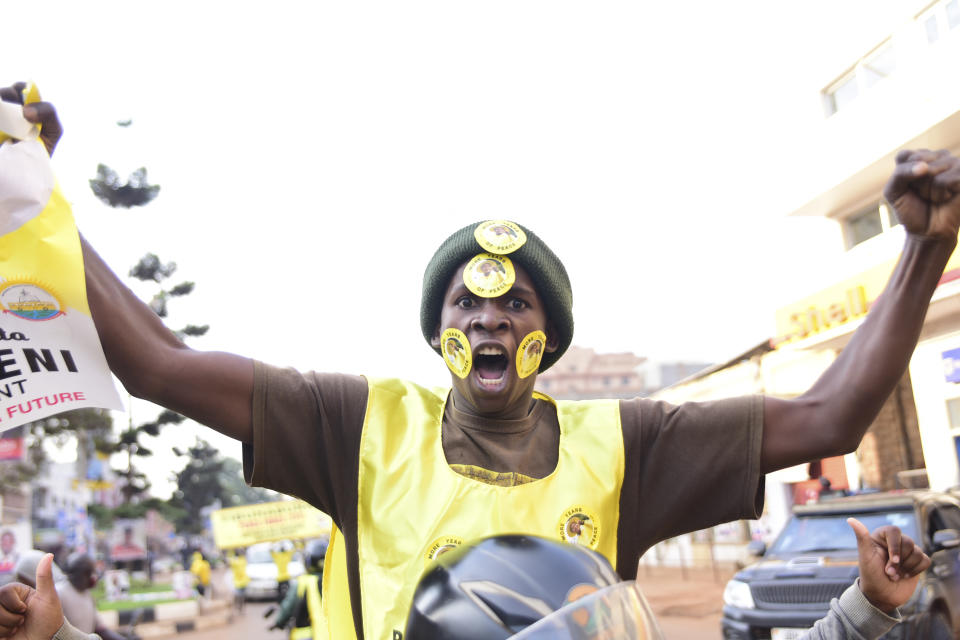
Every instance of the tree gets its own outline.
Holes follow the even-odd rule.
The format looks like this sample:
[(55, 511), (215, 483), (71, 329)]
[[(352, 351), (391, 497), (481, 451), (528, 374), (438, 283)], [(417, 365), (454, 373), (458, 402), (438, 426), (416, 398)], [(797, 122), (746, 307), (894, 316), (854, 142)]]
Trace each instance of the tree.
[[(178, 267), (175, 262), (163, 263), (157, 255), (152, 253), (146, 253), (129, 272), (130, 276), (145, 282), (152, 282), (162, 285), (166, 279), (170, 278)], [(195, 287), (195, 283), (190, 281), (184, 281), (168, 289), (161, 286), (158, 292), (154, 294), (148, 305), (161, 318), (167, 318), (168, 314), (167, 304), (169, 299), (190, 294)], [(181, 329), (173, 332), (180, 338), (202, 336), (208, 331), (210, 325), (197, 325), (189, 324)]]
[(182, 415), (172, 411), (163, 409), (155, 420), (134, 426), (131, 421), (127, 429), (119, 434), (119, 439), (107, 446), (104, 450), (108, 453), (125, 453), (127, 457), (127, 467), (123, 470), (117, 470), (117, 475), (124, 479), (121, 491), (124, 497), (124, 502), (128, 504), (146, 493), (151, 485), (145, 474), (138, 470), (134, 465), (134, 457), (147, 457), (153, 455), (152, 451), (142, 444), (139, 438), (143, 435), (158, 436), (162, 425), (182, 423), (185, 419)]
[[(152, 452), (140, 441), (143, 435), (157, 436), (164, 425), (182, 423), (184, 418), (172, 411), (162, 410), (156, 419), (134, 426), (132, 418), (127, 428), (111, 446), (109, 453), (127, 453), (127, 469), (117, 472), (124, 480), (122, 491), (125, 503), (129, 504), (141, 498), (149, 490), (150, 484), (145, 475), (134, 466), (134, 458), (150, 456)], [(161, 186), (149, 184), (146, 168), (142, 167), (131, 173), (126, 183), (121, 182), (117, 172), (101, 162), (97, 168), (97, 176), (89, 181), (92, 191), (102, 202), (113, 208), (127, 208), (145, 206), (155, 199), (159, 193)], [(177, 268), (176, 262), (164, 262), (154, 253), (148, 252), (130, 269), (129, 276), (141, 281), (155, 283), (158, 287), (148, 304), (160, 318), (168, 318), (167, 305), (169, 299), (189, 295), (194, 289), (195, 284), (187, 280), (166, 289), (164, 282), (173, 275)], [(188, 324), (174, 333), (181, 339), (204, 335), (210, 326)], [(122, 128), (128, 128), (133, 122), (128, 119), (115, 123)]]
[(177, 532), (197, 534), (203, 532), (204, 522), (203, 509), (219, 501), (221, 505), (229, 504), (230, 497), (222, 481), (224, 470), (224, 459), (219, 451), (207, 442), (198, 437), (194, 445), (185, 451), (173, 449), (177, 455), (187, 457), (187, 462), (183, 469), (176, 474), (177, 489), (170, 501), (171, 505), (184, 511), (186, 515), (176, 522)]
[(116, 171), (101, 163), (97, 168), (97, 176), (89, 181), (92, 190), (99, 199), (109, 206), (115, 208), (130, 208), (136, 206), (144, 206), (153, 200), (158, 194), (160, 189), (159, 185), (149, 185), (146, 168), (142, 167), (131, 173), (126, 183), (122, 183)]
[(266, 489), (247, 485), (243, 477), (242, 464), (234, 458), (224, 457), (220, 482), (227, 496), (223, 502), (223, 506), (239, 506), (280, 500), (280, 496), (276, 492)]

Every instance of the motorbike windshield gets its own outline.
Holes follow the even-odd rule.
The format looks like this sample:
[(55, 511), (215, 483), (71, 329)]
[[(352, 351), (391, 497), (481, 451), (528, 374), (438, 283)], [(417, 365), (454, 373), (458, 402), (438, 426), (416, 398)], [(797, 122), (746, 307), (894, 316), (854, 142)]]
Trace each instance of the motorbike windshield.
[(512, 636), (510, 640), (606, 640), (610, 639), (645, 640), (663, 640), (663, 636), (649, 606), (636, 582), (629, 581), (601, 589), (577, 599)]

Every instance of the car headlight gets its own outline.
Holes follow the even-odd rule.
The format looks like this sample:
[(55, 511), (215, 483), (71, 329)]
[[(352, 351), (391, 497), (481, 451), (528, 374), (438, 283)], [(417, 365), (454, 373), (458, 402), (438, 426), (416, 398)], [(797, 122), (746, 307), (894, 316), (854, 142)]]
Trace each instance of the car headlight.
[(749, 584), (736, 580), (730, 580), (727, 584), (724, 591), (723, 597), (725, 604), (744, 609), (752, 609), (756, 607), (752, 597)]

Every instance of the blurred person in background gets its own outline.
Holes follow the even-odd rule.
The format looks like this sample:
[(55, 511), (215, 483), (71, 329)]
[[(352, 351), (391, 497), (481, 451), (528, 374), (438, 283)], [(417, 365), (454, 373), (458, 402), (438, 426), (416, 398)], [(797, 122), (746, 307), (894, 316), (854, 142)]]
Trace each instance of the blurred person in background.
[(290, 576), (289, 566), (294, 554), (294, 549), (291, 547), (286, 547), (281, 543), (275, 548), (270, 550), (271, 556), (277, 567), (278, 597), (278, 602), (282, 602), (284, 599), (290, 586), (291, 574)]
[(234, 608), (241, 613), (244, 609), (246, 600), (246, 588), (250, 581), (249, 575), (247, 573), (247, 567), (246, 550), (241, 548), (234, 550), (233, 554), (228, 557), (228, 561), (232, 574), (234, 593)]
[(281, 603), (280, 610), (271, 629), (283, 629), (293, 620), (293, 625), (290, 634), (291, 640), (305, 640), (326, 638), (326, 626), (322, 610), (322, 576), (329, 539), (313, 541), (306, 546), (304, 561), (307, 572), (296, 579), (296, 589), (289, 589)]
[(87, 553), (75, 552), (68, 557), (64, 570), (65, 577), (54, 584), (61, 603), (64, 617), (75, 627), (85, 633), (95, 633), (105, 640), (125, 640), (124, 637), (106, 627), (98, 616), (95, 602), (91, 590), (97, 583), (93, 559)]
[(208, 597), (211, 578), (211, 569), (210, 564), (200, 551), (194, 551), (189, 569), (196, 579), (196, 588), (201, 597)]

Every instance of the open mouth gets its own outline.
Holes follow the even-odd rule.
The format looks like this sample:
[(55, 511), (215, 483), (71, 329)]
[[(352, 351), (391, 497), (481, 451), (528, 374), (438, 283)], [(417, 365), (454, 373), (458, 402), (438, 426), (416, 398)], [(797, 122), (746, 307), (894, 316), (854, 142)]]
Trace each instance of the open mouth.
[(506, 354), (501, 347), (487, 346), (477, 350), (474, 355), (474, 367), (481, 383), (485, 385), (492, 386), (496, 385), (502, 382), (508, 365), (508, 360)]

